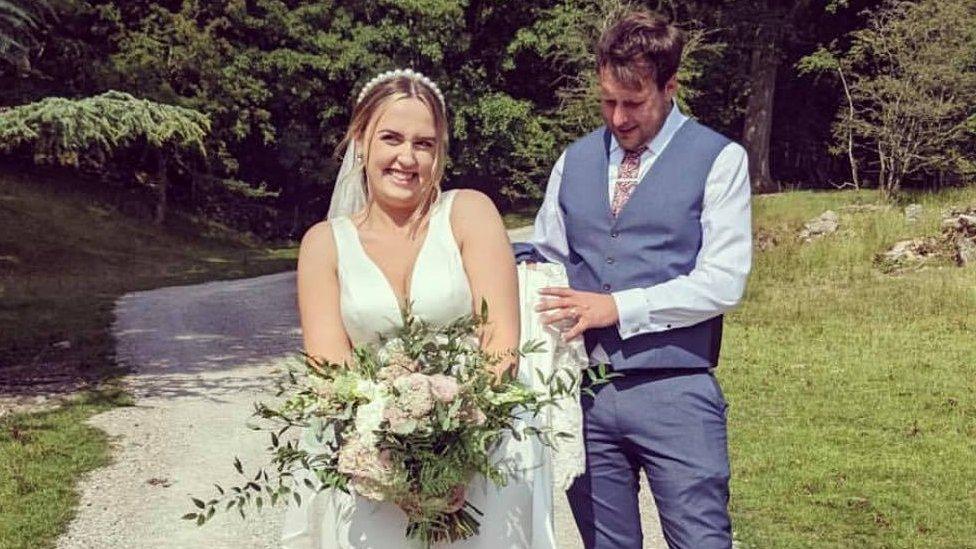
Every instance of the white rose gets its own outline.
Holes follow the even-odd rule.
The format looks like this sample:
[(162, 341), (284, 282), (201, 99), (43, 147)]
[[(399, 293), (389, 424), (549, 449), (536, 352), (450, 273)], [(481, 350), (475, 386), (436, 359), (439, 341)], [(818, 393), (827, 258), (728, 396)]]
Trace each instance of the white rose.
[(378, 398), (380, 394), (379, 385), (376, 383), (368, 379), (358, 379), (356, 387), (356, 392), (368, 400), (372, 401)]
[(375, 441), (374, 431), (378, 430), (383, 419), (383, 411), (386, 403), (382, 394), (367, 404), (358, 406), (354, 420), (355, 431), (366, 445), (372, 445)]

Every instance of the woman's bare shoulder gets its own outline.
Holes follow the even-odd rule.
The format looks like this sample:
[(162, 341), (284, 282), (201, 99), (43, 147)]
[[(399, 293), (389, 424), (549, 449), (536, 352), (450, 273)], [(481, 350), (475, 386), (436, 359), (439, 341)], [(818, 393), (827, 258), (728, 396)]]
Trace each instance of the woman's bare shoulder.
[(487, 195), (474, 189), (459, 189), (452, 209), (451, 222), (455, 235), (462, 250), (467, 249), (466, 245), (470, 243), (476, 246), (509, 244), (503, 221), (497, 207)]
[(321, 221), (309, 228), (305, 233), (301, 242), (299, 254), (299, 259), (319, 258), (321, 260), (334, 261), (336, 254), (336, 249), (332, 223), (328, 221)]
[(475, 229), (484, 227), (484, 223), (495, 224), (500, 221), (499, 211), (491, 199), (483, 192), (473, 189), (457, 189), (451, 214), (452, 223)]

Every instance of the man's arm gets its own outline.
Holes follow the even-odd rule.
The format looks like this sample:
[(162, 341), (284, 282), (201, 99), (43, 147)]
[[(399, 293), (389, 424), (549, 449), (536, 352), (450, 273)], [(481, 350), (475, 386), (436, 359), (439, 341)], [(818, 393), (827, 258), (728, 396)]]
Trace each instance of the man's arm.
[(621, 337), (626, 339), (637, 335), (693, 325), (723, 313), (737, 305), (743, 296), (752, 258), (751, 211), (751, 195), (746, 151), (736, 143), (730, 143), (718, 155), (707, 178), (701, 217), (702, 229), (702, 245), (697, 258), (695, 268), (689, 273), (650, 287), (619, 291), (612, 294), (619, 314), (618, 327)]
[(545, 258), (552, 262), (565, 263), (569, 254), (567, 236), (562, 212), (559, 203), (559, 194), (565, 157), (565, 151), (555, 163), (549, 178), (543, 202), (537, 214), (534, 224), (534, 234), (530, 242), (535, 250)]

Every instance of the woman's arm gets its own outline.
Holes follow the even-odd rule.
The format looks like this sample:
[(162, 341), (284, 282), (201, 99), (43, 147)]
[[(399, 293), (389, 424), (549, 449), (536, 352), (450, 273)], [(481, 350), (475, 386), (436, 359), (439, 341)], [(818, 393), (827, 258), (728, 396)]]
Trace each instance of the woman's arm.
[(321, 222), (309, 229), (303, 237), (299, 253), (297, 273), (298, 303), (306, 353), (314, 358), (332, 363), (347, 362), (351, 357), (351, 345), (342, 323), (339, 301), (339, 283), (336, 269), (337, 253), (331, 227), (327, 222)]
[(460, 246), (463, 263), (472, 290), (474, 311), (480, 311), (482, 299), (488, 303), (489, 323), (482, 335), (482, 347), (488, 352), (501, 355), (502, 359), (497, 368), (498, 374), (517, 365), (517, 356), (511, 352), (519, 346), (520, 326), (517, 274), (509, 240), (500, 215), (492, 202), (486, 195), (474, 190), (461, 190), (456, 197), (451, 216), (455, 236)]

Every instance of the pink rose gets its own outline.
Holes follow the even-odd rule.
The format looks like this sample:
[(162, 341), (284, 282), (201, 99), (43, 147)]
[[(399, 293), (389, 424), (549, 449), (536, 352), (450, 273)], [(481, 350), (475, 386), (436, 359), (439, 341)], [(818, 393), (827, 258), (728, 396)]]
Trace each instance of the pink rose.
[(430, 378), (424, 374), (415, 373), (394, 380), (394, 387), (399, 393), (396, 399), (396, 405), (406, 412), (413, 418), (418, 419), (423, 417), (431, 411), (434, 405), (430, 384)]
[(439, 402), (448, 403), (453, 401), (457, 396), (459, 392), (459, 385), (454, 377), (441, 374), (430, 375), (430, 390), (433, 397)]

